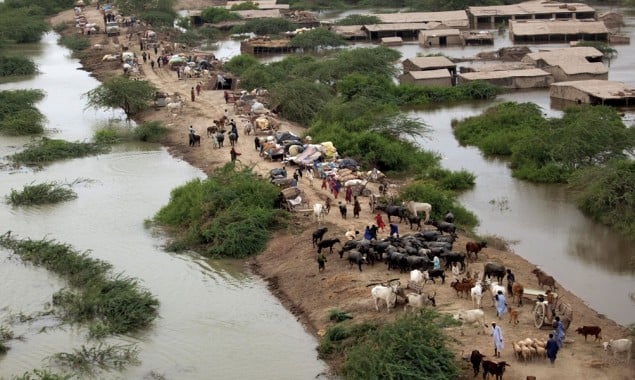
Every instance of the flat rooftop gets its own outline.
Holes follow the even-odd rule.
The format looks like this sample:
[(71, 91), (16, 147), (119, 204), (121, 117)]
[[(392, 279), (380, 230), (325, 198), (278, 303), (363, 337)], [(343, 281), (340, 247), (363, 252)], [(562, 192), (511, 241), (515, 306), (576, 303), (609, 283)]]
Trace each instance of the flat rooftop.
[(635, 98), (635, 88), (629, 88), (622, 82), (603, 80), (584, 80), (582, 81), (574, 81), (553, 83), (551, 86), (558, 87), (572, 87), (601, 99), (614, 99)]
[(564, 13), (595, 12), (595, 9), (583, 3), (564, 3), (548, 1), (529, 1), (516, 4), (493, 6), (472, 6), (468, 7), (468, 11), (471, 15), (479, 17), (494, 16), (503, 16), (522, 15)]
[(608, 34), (608, 31), (603, 21), (560, 20), (510, 20), (510, 32), (517, 36), (546, 35), (567, 34), (565, 35), (586, 34)]
[(469, 80), (478, 80), (497, 79), (519, 77), (531, 77), (550, 76), (551, 74), (543, 70), (539, 69), (523, 69), (519, 70), (512, 70), (490, 71), (484, 71), (464, 73), (458, 75)]
[(433, 12), (402, 12), (396, 13), (370, 14), (379, 18), (382, 23), (409, 23), (432, 22), (434, 21), (442, 23), (449, 27), (464, 27), (469, 26), (469, 23), (466, 11), (462, 10), (457, 11)]

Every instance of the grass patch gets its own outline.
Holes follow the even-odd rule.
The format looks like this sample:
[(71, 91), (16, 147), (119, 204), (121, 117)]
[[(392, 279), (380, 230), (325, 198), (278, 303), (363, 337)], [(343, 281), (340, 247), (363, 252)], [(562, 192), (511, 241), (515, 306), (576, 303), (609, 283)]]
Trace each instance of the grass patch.
[(75, 54), (86, 49), (90, 46), (90, 40), (86, 37), (82, 35), (74, 34), (61, 36), (57, 43), (71, 50)]
[(38, 72), (37, 66), (34, 61), (28, 58), (17, 56), (0, 56), (0, 77), (32, 75)]
[(329, 312), (329, 319), (330, 321), (341, 322), (350, 319), (354, 318), (353, 317), (350, 313), (337, 309), (331, 309)]
[(160, 142), (164, 139), (168, 132), (167, 128), (163, 126), (162, 122), (158, 121), (152, 121), (150, 122), (145, 122), (132, 129), (132, 130), (126, 127), (111, 125), (100, 129), (95, 132), (94, 139), (96, 143), (108, 145), (126, 141)]
[(86, 156), (99, 154), (107, 152), (109, 148), (103, 144), (79, 142), (69, 142), (64, 140), (44, 138), (28, 145), (25, 150), (11, 155), (10, 158), (16, 165), (41, 166), (58, 160), (82, 157)]
[(89, 257), (89, 252), (77, 252), (70, 245), (47, 240), (16, 239), (8, 232), (0, 237), (0, 246), (11, 250), (23, 260), (45, 268), (63, 277), (71, 287), (62, 289), (53, 295), (53, 304), (63, 319), (73, 322), (86, 322), (104, 325), (100, 330), (113, 334), (123, 334), (147, 327), (157, 317), (158, 300), (149, 292), (139, 286), (137, 280), (119, 275), (115, 276), (111, 275), (111, 265), (103, 261)]
[(48, 369), (35, 369), (31, 371), (26, 372), (19, 376), (15, 376), (10, 379), (15, 380), (67, 380), (72, 379), (75, 375), (67, 374), (61, 374), (53, 372)]
[(33, 205), (57, 203), (70, 200), (77, 198), (77, 194), (70, 188), (71, 184), (63, 184), (55, 182), (44, 182), (46, 183), (25, 185), (21, 191), (12, 189), (10, 194), (7, 198), (8, 202), (14, 206), (23, 205)]
[(43, 123), (45, 119), (44, 115), (35, 107), (35, 103), (41, 100), (44, 96), (44, 92), (40, 90), (10, 90), (6, 91), (0, 91), (0, 133), (7, 135), (24, 135), (35, 134), (43, 132)]
[(124, 345), (114, 345), (101, 344), (89, 347), (82, 345), (80, 349), (75, 349), (70, 353), (63, 352), (55, 354), (49, 359), (56, 364), (84, 375), (95, 375), (96, 369), (107, 370), (122, 370), (131, 365), (139, 364), (138, 355), (138, 348), (134, 345), (130, 344)]
[(185, 249), (194, 249), (208, 256), (242, 258), (258, 253), (264, 248), (274, 229), (284, 226), (286, 212), (274, 208), (274, 202), (279, 193), (279, 189), (267, 182), (260, 180), (248, 169), (238, 170), (230, 163), (219, 169), (205, 180), (196, 179), (172, 191), (169, 203), (155, 215), (154, 221), (173, 230), (175, 238), (167, 248), (176, 252)]

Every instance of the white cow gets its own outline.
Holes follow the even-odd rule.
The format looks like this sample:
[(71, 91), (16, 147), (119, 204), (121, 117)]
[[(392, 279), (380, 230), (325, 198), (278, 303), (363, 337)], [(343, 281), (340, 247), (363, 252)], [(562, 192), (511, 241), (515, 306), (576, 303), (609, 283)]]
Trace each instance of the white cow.
[(410, 281), (414, 282), (416, 284), (420, 284), (424, 282), (424, 274), (420, 271), (416, 269), (410, 272)]
[(432, 206), (428, 203), (409, 201), (403, 201), (403, 205), (413, 216), (417, 216), (419, 212), (424, 212), (426, 215), (424, 222), (424, 224), (428, 222), (432, 208)]
[(324, 218), (325, 213), (326, 215), (326, 210), (324, 205), (320, 203), (316, 203), (313, 207), (313, 215), (316, 222), (320, 225)]
[(623, 338), (625, 339), (611, 340), (608, 342), (603, 342), (603, 347), (605, 351), (611, 350), (613, 357), (617, 353), (626, 353), (626, 363), (629, 364), (632, 348), (632, 341), (629, 339)]
[(473, 307), (480, 309), (481, 308), (482, 292), (483, 294), (482, 286), (480, 281), (477, 281), (475, 285), (471, 290), (471, 297), (473, 301)]
[(172, 112), (176, 111), (180, 112), (182, 110), (183, 106), (183, 102), (179, 101), (177, 102), (175, 102), (167, 103), (167, 109)]
[(387, 312), (389, 312), (391, 307), (394, 308), (396, 301), (397, 293), (396, 286), (387, 286), (377, 285), (371, 289), (371, 294), (374, 300), (375, 306), (377, 311), (379, 311), (379, 301), (382, 300), (386, 303), (387, 307)]
[(436, 302), (435, 298), (436, 292), (431, 296), (423, 294), (410, 293), (406, 295), (406, 302), (404, 306), (404, 311), (406, 311), (409, 305), (413, 310), (416, 308), (423, 308), (424, 306), (429, 304), (436, 307)]
[[(472, 324), (478, 327), (488, 328), (484, 321), (485, 319), (483, 310), (477, 309), (473, 309), (471, 310), (461, 310), (452, 317), (456, 320), (462, 321), (465, 323)], [(463, 335), (463, 331), (461, 327), (461, 335)], [(480, 331), (477, 333), (480, 334)]]
[(492, 295), (492, 305), (495, 305), (495, 297), (498, 293), (498, 291), (501, 291), (503, 295), (507, 296), (506, 293), (506, 289), (505, 287), (500, 285), (496, 282), (491, 282), (489, 276), (486, 280), (485, 284), (488, 288), (490, 291)]

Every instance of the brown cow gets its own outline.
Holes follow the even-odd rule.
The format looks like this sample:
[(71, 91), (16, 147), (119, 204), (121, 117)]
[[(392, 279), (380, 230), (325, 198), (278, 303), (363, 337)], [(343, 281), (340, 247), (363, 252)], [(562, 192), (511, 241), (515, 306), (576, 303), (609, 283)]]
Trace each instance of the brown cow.
[(581, 334), (579, 335), (584, 335), (585, 339), (585, 343), (587, 340), (587, 336), (590, 335), (594, 335), (596, 341), (601, 339), (602, 338), (600, 334), (602, 329), (598, 326), (584, 326), (576, 329), (576, 333)]
[(470, 253), (474, 253), (475, 260), (479, 259), (478, 258), (478, 253), (484, 248), (486, 248), (486, 244), (488, 244), (484, 241), (482, 242), (478, 242), (470, 241), (466, 243), (466, 248), (467, 256), (470, 257)]

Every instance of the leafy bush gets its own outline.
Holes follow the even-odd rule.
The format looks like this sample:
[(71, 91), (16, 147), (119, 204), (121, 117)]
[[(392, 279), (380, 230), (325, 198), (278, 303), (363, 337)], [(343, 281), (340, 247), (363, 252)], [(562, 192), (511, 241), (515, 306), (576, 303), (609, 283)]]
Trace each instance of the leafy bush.
[(44, 93), (40, 90), (10, 90), (6, 91), (0, 91), (0, 133), (10, 135), (22, 135), (40, 133), (43, 131), (43, 125), (44, 117), (34, 105), (37, 102), (44, 97)]
[(20, 205), (33, 205), (57, 203), (77, 198), (77, 194), (72, 190), (68, 184), (63, 184), (55, 182), (47, 182), (39, 184), (25, 185), (21, 191), (19, 191), (12, 189), (10, 194), (7, 198), (9, 203), (15, 206)]
[(61, 374), (53, 372), (48, 369), (35, 369), (32, 371), (26, 372), (19, 376), (12, 377), (12, 380), (71, 380), (74, 376), (70, 374)]
[(143, 81), (131, 80), (123, 76), (117, 76), (105, 81), (96, 88), (84, 94), (87, 99), (87, 103), (88, 107), (105, 109), (112, 108), (122, 108), (129, 118), (142, 111), (148, 108), (156, 93), (157, 89), (153, 84), (147, 81)]
[(465, 170), (453, 171), (441, 168), (435, 168), (424, 174), (418, 179), (423, 179), (430, 178), (436, 181), (441, 189), (446, 190), (460, 191), (472, 188), (475, 184), (476, 176), (472, 173)]
[(14, 8), (0, 4), (0, 35), (4, 39), (18, 43), (30, 43), (39, 41), (42, 35), (49, 30), (50, 26), (44, 19), (44, 15), (41, 8), (34, 8), (30, 7), (20, 8)]
[(158, 142), (162, 141), (167, 134), (169, 130), (159, 121), (151, 121), (149, 122), (145, 122), (138, 126), (133, 130), (133, 134), (136, 139), (140, 141), (149, 142)]
[(336, 21), (336, 25), (359, 25), (380, 24), (382, 21), (376, 16), (370, 15), (352, 14)]
[(131, 130), (125, 126), (115, 125), (111, 125), (96, 131), (94, 138), (95, 142), (99, 144), (106, 145), (118, 143), (124, 141), (130, 141), (134, 140), (146, 142), (160, 142), (167, 134), (169, 130), (159, 121), (151, 121), (142, 123)]
[(284, 32), (294, 30), (295, 26), (290, 20), (283, 18), (268, 18), (264, 19), (257, 19), (249, 20), (244, 24), (235, 26), (231, 29), (231, 33), (241, 34), (242, 33), (252, 33), (263, 36), (268, 35), (277, 35)]
[(37, 66), (34, 61), (28, 58), (16, 56), (0, 56), (0, 77), (13, 76), (31, 75), (36, 74), (38, 70)]
[(243, 258), (259, 252), (264, 248), (271, 235), (271, 230), (282, 226), (284, 211), (272, 208), (279, 191), (274, 185), (257, 179), (249, 169), (235, 171), (233, 165), (228, 164), (204, 180), (197, 179), (173, 190), (168, 204), (159, 210), (154, 219), (157, 223), (173, 228), (177, 235), (169, 248), (174, 250), (181, 249), (196, 249), (207, 256)]
[(82, 35), (73, 34), (71, 35), (65, 35), (61, 36), (58, 42), (61, 45), (66, 47), (75, 53), (87, 49), (90, 45), (90, 40), (86, 37)]
[(370, 332), (380, 328), (378, 324), (372, 323), (361, 323), (359, 324), (340, 324), (328, 327), (326, 332), (317, 349), (319, 358), (324, 359), (337, 355), (340, 356), (352, 347), (364, 339)]
[(156, 27), (170, 27), (172, 26), (177, 15), (174, 11), (160, 10), (149, 10), (138, 13), (138, 18)]
[(331, 309), (329, 312), (329, 320), (337, 322), (341, 322), (353, 318), (351, 314), (341, 310), (337, 309)]
[(272, 85), (269, 90), (272, 108), (279, 108), (281, 114), (287, 119), (305, 124), (308, 124), (323, 107), (330, 98), (329, 89), (324, 85), (306, 81), (301, 79), (277, 83)]
[(333, 32), (325, 28), (316, 28), (311, 30), (305, 31), (293, 37), (290, 42), (290, 46), (301, 48), (305, 50), (315, 50), (319, 48), (341, 46), (346, 44), (344, 38)]
[(53, 305), (61, 311), (62, 317), (73, 322), (98, 322), (106, 326), (110, 334), (124, 334), (147, 326), (157, 317), (158, 300), (147, 291), (141, 288), (136, 280), (118, 275), (114, 277), (110, 274), (111, 265), (103, 261), (91, 258), (87, 252), (78, 252), (69, 245), (49, 240), (16, 239), (8, 232), (0, 237), (0, 246), (13, 251), (23, 260), (45, 268), (65, 278), (73, 289), (64, 288), (53, 295)]
[(94, 143), (74, 142), (70, 142), (62, 140), (44, 138), (31, 144), (27, 145), (26, 149), (20, 152), (14, 154), (9, 157), (15, 164), (22, 165), (34, 165), (36, 166), (50, 163), (57, 160), (81, 157), (103, 153), (109, 149), (106, 146)]
[(223, 68), (237, 76), (242, 76), (247, 69), (251, 67), (260, 65), (259, 61), (254, 57), (250, 55), (243, 54), (232, 57), (228, 62), (223, 65)]
[(203, 22), (212, 24), (219, 23), (225, 21), (233, 21), (241, 19), (239, 15), (226, 9), (218, 7), (209, 7), (202, 10), (201, 14), (201, 18)]
[(400, 193), (400, 198), (420, 201), (424, 201), (432, 205), (431, 220), (441, 220), (449, 210), (455, 215), (455, 223), (468, 229), (475, 227), (478, 223), (477, 217), (458, 203), (456, 195), (453, 191), (442, 189), (434, 184), (421, 181), (415, 181), (404, 187)]

